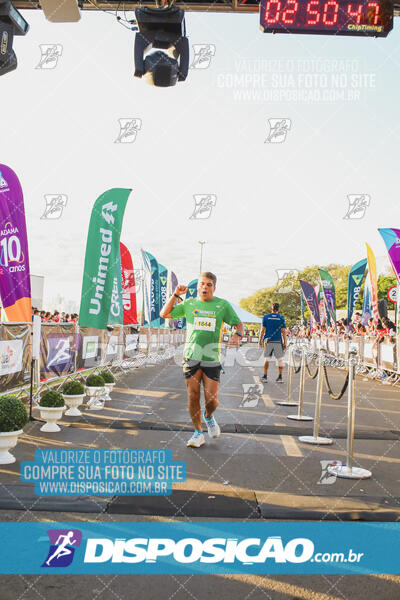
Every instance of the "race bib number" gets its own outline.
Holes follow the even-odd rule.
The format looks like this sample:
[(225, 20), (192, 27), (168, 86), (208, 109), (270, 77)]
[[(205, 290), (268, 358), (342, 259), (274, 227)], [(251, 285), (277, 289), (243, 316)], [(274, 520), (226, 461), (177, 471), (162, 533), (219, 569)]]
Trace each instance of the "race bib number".
[(214, 318), (195, 317), (194, 322), (194, 329), (196, 330), (215, 331), (216, 323), (216, 319)]

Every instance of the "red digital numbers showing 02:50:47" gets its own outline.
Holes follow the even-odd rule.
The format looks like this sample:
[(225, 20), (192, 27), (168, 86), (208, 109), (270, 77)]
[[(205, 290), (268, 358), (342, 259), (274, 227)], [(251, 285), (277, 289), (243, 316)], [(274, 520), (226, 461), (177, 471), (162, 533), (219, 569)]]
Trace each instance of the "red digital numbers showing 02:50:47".
[(358, 25), (366, 22), (372, 25), (377, 25), (380, 21), (380, 4), (374, 1), (361, 3), (347, 2), (339, 2), (336, 0), (326, 0), (324, 3), (319, 0), (310, 0), (305, 6), (305, 15), (299, 16), (299, 7), (304, 7), (304, 3), (294, 0), (287, 0), (285, 3), (280, 0), (267, 0), (265, 10), (263, 23), (267, 25), (279, 24), (288, 25), (309, 26), (318, 25), (324, 27), (338, 26), (350, 22)]

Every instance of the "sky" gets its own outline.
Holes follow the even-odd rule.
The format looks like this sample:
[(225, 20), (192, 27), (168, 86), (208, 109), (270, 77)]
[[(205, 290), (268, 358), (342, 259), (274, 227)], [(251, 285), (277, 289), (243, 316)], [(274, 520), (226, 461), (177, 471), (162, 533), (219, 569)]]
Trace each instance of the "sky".
[[(132, 252), (135, 267), (140, 267), (140, 248), (145, 248), (176, 273), (180, 282), (185, 284), (199, 274), (200, 240), (205, 242), (203, 268), (217, 273), (217, 295), (235, 302), (277, 282), (277, 269), (301, 269), (307, 265), (352, 264), (365, 256), (365, 241), (371, 245), (382, 269), (386, 252), (377, 227), (400, 227), (400, 206), (398, 197), (400, 130), (398, 115), (400, 68), (400, 27), (396, 17), (393, 31), (384, 39), (329, 36), (281, 35), (261, 34), (257, 14), (186, 13), (186, 22), (192, 57), (194, 44), (210, 44), (214, 53), (207, 68), (191, 68), (186, 82), (162, 90), (133, 77), (133, 34), (108, 14), (83, 11), (80, 23), (56, 25), (47, 21), (41, 11), (23, 11), (31, 29), (26, 36), (13, 39), (19, 68), (1, 78), (0, 161), (16, 171), (24, 192), (32, 274), (45, 276), (44, 305), (48, 310), (57, 295), (79, 303), (87, 233), (92, 206), (99, 195), (111, 187), (132, 188), (126, 209), (121, 239)], [(59, 219), (44, 219), (45, 195), (62, 194), (67, 201)], [(120, 132), (119, 119), (135, 119), (142, 123), (133, 143), (116, 143)], [(57, 44), (61, 53), (54, 69), (38, 68), (43, 44)], [(196, 195), (209, 194), (215, 201), (208, 219), (192, 218)], [(362, 195), (366, 214), (361, 218), (346, 218), (350, 201)], [(286, 124), (286, 132), (276, 141), (267, 141), (276, 119)]]

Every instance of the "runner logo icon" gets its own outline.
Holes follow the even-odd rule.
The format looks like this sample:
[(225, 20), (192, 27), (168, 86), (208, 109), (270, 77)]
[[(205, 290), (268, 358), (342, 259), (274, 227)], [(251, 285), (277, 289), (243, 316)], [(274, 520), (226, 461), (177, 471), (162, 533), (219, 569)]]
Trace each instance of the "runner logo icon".
[(211, 44), (194, 44), (193, 46), (194, 54), (193, 61), (190, 68), (195, 69), (207, 69), (210, 65), (212, 57), (215, 56), (216, 49), (215, 45)]
[(41, 54), (40, 60), (35, 69), (53, 69), (58, 65), (58, 60), (62, 54), (63, 46), (59, 44), (40, 44), (39, 46)]
[(75, 548), (80, 546), (82, 539), (82, 532), (77, 529), (52, 529), (47, 531), (49, 538), (50, 546), (47, 557), (41, 567), (67, 567), (72, 563), (74, 556)]
[(118, 119), (120, 130), (116, 139), (113, 143), (131, 143), (135, 142), (137, 135), (138, 131), (142, 129), (142, 120), (139, 118), (121, 118)]
[(243, 397), (239, 407), (248, 408), (252, 408), (257, 407), (258, 404), (263, 392), (263, 384), (242, 384), (243, 390)]
[(330, 485), (335, 483), (337, 477), (335, 473), (329, 472), (328, 467), (335, 466), (339, 466), (344, 464), (339, 461), (324, 460), (320, 460), (321, 468), (321, 475), (319, 480), (316, 484), (321, 484)]
[(268, 119), (269, 129), (269, 133), (264, 143), (281, 143), (285, 141), (288, 132), (291, 128), (291, 119), (285, 118), (275, 118), (273, 119)]
[(348, 210), (343, 219), (360, 219), (364, 217), (367, 209), (370, 205), (371, 196), (367, 194), (347, 194), (348, 204)]
[(0, 188), (8, 187), (8, 183), (6, 181), (3, 177), (1, 171), (0, 174)]
[(193, 212), (189, 218), (190, 219), (207, 219), (211, 216), (212, 210), (216, 205), (217, 196), (214, 194), (194, 194), (193, 197), (195, 202), (195, 206)]

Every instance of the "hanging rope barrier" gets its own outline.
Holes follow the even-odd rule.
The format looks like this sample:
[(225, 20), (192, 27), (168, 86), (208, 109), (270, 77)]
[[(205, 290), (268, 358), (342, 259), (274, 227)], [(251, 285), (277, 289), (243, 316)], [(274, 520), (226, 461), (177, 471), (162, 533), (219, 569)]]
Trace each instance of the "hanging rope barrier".
[[(324, 380), (328, 394), (333, 400), (340, 400), (346, 392), (348, 386), (349, 376), (348, 371), (342, 388), (338, 394), (335, 394), (331, 386), (329, 381), (327, 369), (327, 365), (332, 366), (342, 366), (342, 361), (338, 362), (336, 358), (327, 354), (323, 358), (322, 364)], [(318, 374), (318, 364), (314, 373), (312, 373), (308, 360), (309, 356), (313, 361), (318, 355), (314, 352), (305, 352), (305, 368), (308, 375), (311, 379), (315, 379)], [(301, 362), (298, 368), (294, 366), (294, 355), (293, 357), (293, 369), (294, 373), (298, 373), (301, 368)]]
[(341, 390), (338, 394), (334, 394), (329, 381), (328, 376), (326, 365), (324, 363), (323, 368), (324, 378), (328, 394), (333, 400), (340, 400), (343, 396), (347, 389), (349, 381), (349, 371), (347, 371), (346, 378), (344, 382), (343, 386)]
[[(318, 373), (318, 364), (317, 366), (314, 374), (312, 374), (308, 363), (308, 355), (306, 355), (306, 369), (308, 374), (311, 379), (315, 379), (317, 377)], [(314, 354), (312, 354), (312, 359), (314, 359), (315, 361), (316, 355)]]
[(293, 352), (292, 357), (293, 364), (292, 365), (293, 372), (296, 374), (300, 372), (301, 368), (301, 357), (300, 360), (299, 364), (296, 368), (295, 361), (295, 354), (297, 353), (297, 349), (296, 348), (296, 352)]

